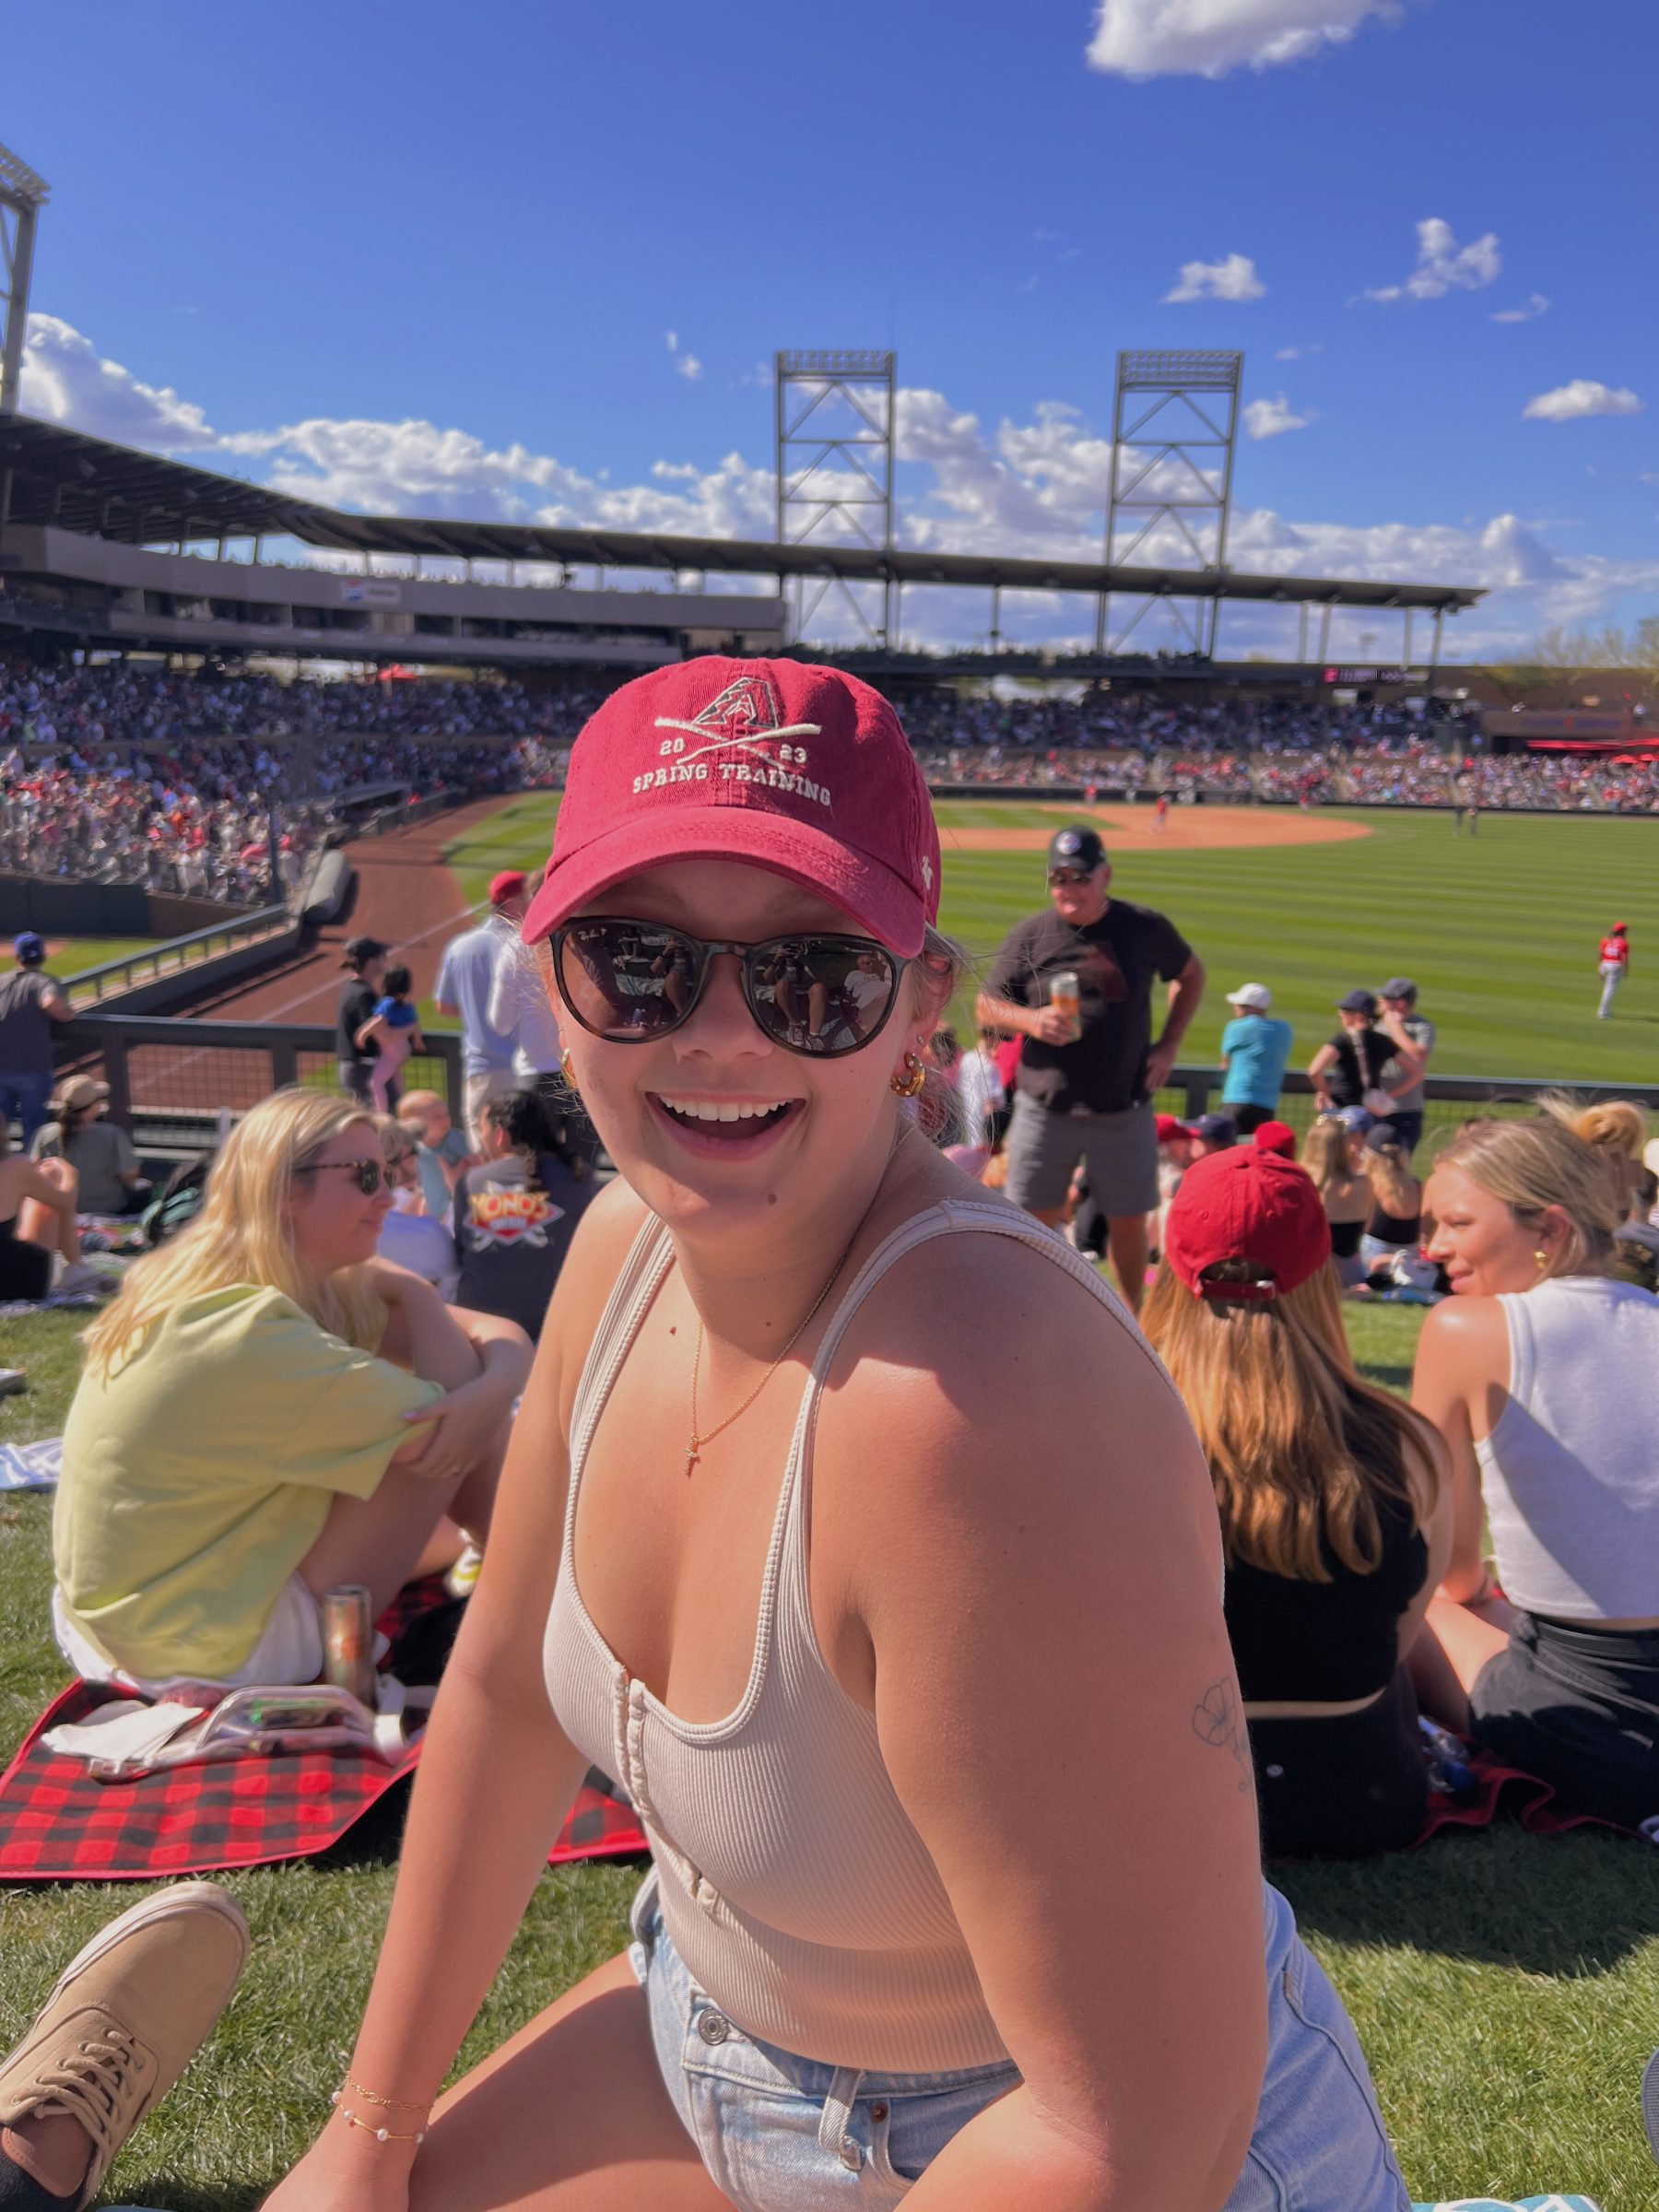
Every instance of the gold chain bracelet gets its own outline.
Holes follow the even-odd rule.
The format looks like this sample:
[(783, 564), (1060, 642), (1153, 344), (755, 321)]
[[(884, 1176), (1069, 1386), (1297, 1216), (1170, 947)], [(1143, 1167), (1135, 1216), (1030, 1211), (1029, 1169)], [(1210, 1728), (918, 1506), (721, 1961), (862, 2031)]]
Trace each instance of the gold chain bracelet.
[[(424, 2112), (430, 2110), (432, 2100), (418, 2102), (379, 2096), (348, 2076), (344, 2086), (369, 2103), (384, 2107)], [(335, 2101), (341, 2092), (335, 2092)]]
[(347, 2128), (359, 2128), (375, 2138), (376, 2144), (424, 2144), (428, 2134), (426, 2128), (416, 2128), (414, 2135), (401, 2135), (396, 2128), (376, 2128), (364, 2119), (359, 2119), (341, 2102), (341, 2092), (335, 2090), (331, 2101)]

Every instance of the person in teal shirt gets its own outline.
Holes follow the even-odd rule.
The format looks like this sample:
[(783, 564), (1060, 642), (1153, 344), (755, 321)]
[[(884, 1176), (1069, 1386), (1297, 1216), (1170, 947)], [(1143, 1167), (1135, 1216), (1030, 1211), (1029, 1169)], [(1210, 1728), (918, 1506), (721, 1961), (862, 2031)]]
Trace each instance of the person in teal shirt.
[(1293, 1037), (1292, 1025), (1270, 1015), (1271, 994), (1265, 986), (1253, 982), (1242, 985), (1227, 999), (1233, 1013), (1221, 1036), (1221, 1058), (1225, 1075), (1222, 1101), (1243, 1136), (1275, 1115)]

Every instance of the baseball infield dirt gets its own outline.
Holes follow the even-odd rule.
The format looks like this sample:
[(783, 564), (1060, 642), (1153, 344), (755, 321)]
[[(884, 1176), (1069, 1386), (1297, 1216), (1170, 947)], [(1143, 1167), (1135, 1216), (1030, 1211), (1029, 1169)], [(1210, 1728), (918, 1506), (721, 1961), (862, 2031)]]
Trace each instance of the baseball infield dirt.
[[(1171, 808), (1161, 830), (1154, 830), (1152, 809), (1139, 806), (1103, 808), (1042, 803), (1044, 812), (1053, 815), (1055, 829), (1065, 822), (1093, 822), (1112, 851), (1185, 851), (1303, 845), (1365, 838), (1371, 833), (1363, 824), (1282, 807), (1177, 806)], [(1052, 830), (940, 826), (943, 851), (1029, 853), (1044, 850)]]

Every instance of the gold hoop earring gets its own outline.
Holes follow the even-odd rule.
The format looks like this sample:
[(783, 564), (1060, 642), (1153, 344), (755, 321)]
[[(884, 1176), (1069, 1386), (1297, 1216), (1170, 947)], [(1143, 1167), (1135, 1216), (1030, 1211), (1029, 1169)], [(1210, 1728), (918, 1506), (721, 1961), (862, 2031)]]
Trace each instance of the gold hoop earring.
[(562, 1078), (572, 1095), (579, 1095), (568, 1046), (561, 1050), (559, 1071)]
[(894, 1094), (903, 1099), (913, 1099), (920, 1094), (926, 1081), (926, 1069), (917, 1053), (906, 1052), (902, 1064), (906, 1072), (902, 1079), (896, 1074), (890, 1079), (890, 1088)]

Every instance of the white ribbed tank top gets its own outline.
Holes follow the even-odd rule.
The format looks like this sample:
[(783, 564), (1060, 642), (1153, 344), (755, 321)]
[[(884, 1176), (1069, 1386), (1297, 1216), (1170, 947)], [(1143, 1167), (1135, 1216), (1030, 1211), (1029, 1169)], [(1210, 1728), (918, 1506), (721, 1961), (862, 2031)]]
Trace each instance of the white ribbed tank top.
[(1601, 1277), (1573, 1276), (1544, 1280), (1529, 1291), (1500, 1296), (1509, 1332), (1510, 1365), (1507, 1402), (1488, 1434), (1476, 1443), (1499, 1579), (1510, 1601), (1529, 1611), (1569, 1621), (1659, 1618), (1659, 1300), (1635, 1285)]
[(807, 1568), (812, 1440), (819, 1394), (847, 1326), (869, 1290), (899, 1258), (938, 1235), (969, 1231), (1015, 1237), (1064, 1268), (1099, 1300), (1148, 1359), (1151, 1354), (1094, 1269), (1053, 1233), (1010, 1207), (949, 1200), (911, 1218), (873, 1252), (846, 1291), (815, 1355), (795, 1426), (763, 1574), (758, 1632), (747, 1686), (736, 1710), (717, 1723), (684, 1722), (619, 1665), (584, 1608), (572, 1565), (577, 1498), (594, 1432), (644, 1315), (673, 1259), (668, 1232), (653, 1218), (640, 1234), (598, 1325), (574, 1401), (569, 1495), (559, 1570), (545, 1641), (545, 1675), (554, 1712), (572, 1742), (632, 1796), (659, 1872), (661, 1907), (668, 1934), (700, 1988), (746, 2032), (821, 2063), (900, 2072), (937, 2072), (1001, 2063), (1006, 2057), (935, 1865), (892, 1789), (871, 1714), (849, 1699), (820, 1654), (811, 1620)]

